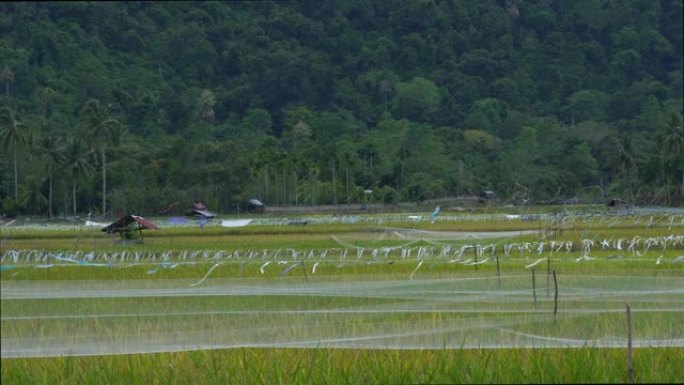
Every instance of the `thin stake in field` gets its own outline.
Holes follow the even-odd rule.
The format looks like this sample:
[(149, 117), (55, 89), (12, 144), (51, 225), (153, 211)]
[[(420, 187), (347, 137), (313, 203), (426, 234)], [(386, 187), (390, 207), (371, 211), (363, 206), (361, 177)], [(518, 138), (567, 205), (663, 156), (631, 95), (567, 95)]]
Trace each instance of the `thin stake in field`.
[(82, 234), (83, 222), (81, 222), (81, 224), (79, 227), (79, 229), (76, 238), (73, 250), (76, 251), (78, 246), (78, 244)]
[(558, 286), (556, 273), (554, 268), (553, 272), (554, 284), (555, 289), (554, 302), (554, 321), (555, 319), (557, 314), (558, 306)]
[(495, 255), (496, 261), (497, 278), (498, 284), (498, 288), (500, 291), (501, 287), (500, 271), (499, 260), (498, 255)]
[(532, 272), (532, 288), (534, 303), (534, 307), (536, 311), (537, 309), (537, 305), (536, 286), (535, 274), (535, 270), (533, 267)]
[(549, 295), (550, 277), (551, 273), (550, 262), (551, 264), (550, 256), (547, 260), (547, 271), (546, 290), (546, 296), (548, 299)]
[(628, 346), (627, 344), (628, 366), (628, 377), (631, 384), (635, 384), (634, 377), (633, 361), (632, 350), (632, 331), (631, 312), (631, 308), (629, 304), (626, 304), (627, 326), (627, 340)]

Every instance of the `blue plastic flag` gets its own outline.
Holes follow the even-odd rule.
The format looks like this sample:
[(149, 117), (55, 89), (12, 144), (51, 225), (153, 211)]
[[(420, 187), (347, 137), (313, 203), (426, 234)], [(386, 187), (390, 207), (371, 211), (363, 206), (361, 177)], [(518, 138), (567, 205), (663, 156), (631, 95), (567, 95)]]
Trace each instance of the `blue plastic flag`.
[(440, 212), (440, 206), (437, 206), (433, 213), (431, 215), (431, 220), (434, 222), (439, 214)]

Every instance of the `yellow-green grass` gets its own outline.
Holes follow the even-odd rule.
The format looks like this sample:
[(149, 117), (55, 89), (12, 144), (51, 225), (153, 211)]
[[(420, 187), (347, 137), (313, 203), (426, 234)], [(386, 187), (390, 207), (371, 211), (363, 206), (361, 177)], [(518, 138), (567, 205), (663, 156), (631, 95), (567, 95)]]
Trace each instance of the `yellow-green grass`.
[[(381, 274), (399, 279), (408, 279), (415, 269), (414, 277), (419, 278), (427, 275), (437, 277), (454, 277), (459, 275), (497, 277), (496, 262), (492, 261), (477, 266), (443, 262), (427, 262), (416, 271), (418, 260), (399, 260), (372, 262), (358, 262), (352, 259), (346, 262), (334, 261), (306, 261), (288, 272), (287, 276), (303, 280), (314, 278), (312, 271), (313, 265), (317, 263), (315, 276), (330, 279), (357, 280)], [(96, 267), (65, 264), (50, 268), (22, 267), (0, 272), (0, 277), (4, 282), (34, 280), (73, 280), (180, 279), (199, 280), (215, 265), (216, 261), (199, 261), (194, 263), (179, 264), (172, 268), (166, 268), (159, 263), (150, 263), (115, 265), (111, 267)], [(573, 274), (647, 276), (684, 276), (684, 263), (655, 265), (658, 255), (670, 256), (671, 261), (678, 251), (668, 251), (651, 255), (650, 259), (634, 261), (625, 258), (612, 260), (604, 259), (586, 262), (576, 262), (577, 255), (551, 258), (550, 266), (558, 275)], [(282, 267), (276, 264), (266, 266), (262, 275), (260, 268), (263, 262), (254, 262), (224, 261), (211, 271), (210, 278), (250, 278), (279, 279), (284, 270), (293, 265), (294, 261)], [(524, 268), (536, 260), (536, 255), (525, 259), (501, 259), (499, 263), (499, 274), (531, 274), (531, 269)], [(539, 279), (546, 274), (548, 265), (545, 260), (534, 266)], [(596, 256), (614, 254), (607, 252), (602, 252)], [(149, 273), (159, 267), (153, 275)]]
[[(400, 384), (433, 383), (437, 384), (478, 383), (629, 383), (626, 354), (625, 349), (600, 349), (587, 347), (576, 349), (385, 350), (306, 349), (266, 349), (252, 348), (111, 356), (37, 358), (25, 359), (2, 359), (2, 384), (122, 384), (139, 385), (234, 384)], [(684, 359), (684, 349), (674, 348), (652, 349), (644, 348), (634, 350), (634, 378), (636, 383), (681, 383), (684, 376), (681, 364)]]
[[(257, 232), (237, 231), (226, 228), (202, 229), (187, 228), (181, 229), (163, 229), (155, 231), (144, 231), (143, 243), (120, 244), (118, 236), (113, 237), (92, 229), (80, 232), (76, 230), (62, 231), (46, 230), (44, 234), (35, 230), (16, 229), (2, 241), (2, 250), (23, 250), (27, 249), (65, 251), (83, 250), (140, 251), (161, 249), (166, 250), (253, 250), (287, 248), (325, 249), (323, 248), (341, 247), (333, 237), (337, 237), (363, 247), (373, 247), (394, 246), (406, 242), (385, 227), (364, 227), (343, 229), (336, 226), (321, 225), (309, 227), (306, 232), (303, 226), (285, 233), (276, 228), (269, 231)], [(643, 240), (649, 237), (659, 237), (684, 233), (684, 226), (636, 227), (606, 227), (591, 229), (574, 225), (559, 231), (546, 231), (534, 226), (493, 226), (482, 228), (475, 222), (463, 226), (454, 224), (448, 226), (442, 225), (426, 226), (416, 230), (438, 232), (461, 232), (498, 231), (534, 231), (538, 233), (519, 236), (514, 239), (506, 239), (473, 241), (457, 240), (451, 243), (480, 243), (484, 244), (501, 242), (565, 241), (570, 240), (578, 244), (584, 239), (589, 239), (599, 242), (604, 239), (632, 239), (638, 236)], [(432, 234), (428, 233), (423, 236), (429, 240)]]

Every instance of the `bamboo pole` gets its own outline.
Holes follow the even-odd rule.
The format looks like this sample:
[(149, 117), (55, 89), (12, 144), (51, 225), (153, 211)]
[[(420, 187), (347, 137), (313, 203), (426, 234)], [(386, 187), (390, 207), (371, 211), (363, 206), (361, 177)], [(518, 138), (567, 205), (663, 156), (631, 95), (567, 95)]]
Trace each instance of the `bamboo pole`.
[(536, 311), (537, 308), (537, 304), (536, 287), (535, 270), (533, 267), (532, 272), (532, 288), (534, 303), (534, 307)]
[(499, 259), (497, 254), (496, 257), (496, 268), (497, 272), (498, 288), (500, 291), (501, 287), (500, 268), (499, 263)]
[(629, 381), (632, 385), (635, 383), (634, 378), (633, 359), (632, 342), (632, 329), (631, 312), (631, 308), (629, 304), (626, 304), (627, 324), (627, 339), (628, 343), (627, 347), (628, 361), (628, 372)]
[(550, 280), (551, 272), (550, 262), (551, 264), (550, 257), (547, 260), (547, 271), (546, 290), (546, 296), (548, 299), (549, 295)]
[(556, 316), (558, 308), (558, 286), (556, 273), (554, 268), (553, 272), (554, 284), (555, 289), (554, 302), (554, 320)]

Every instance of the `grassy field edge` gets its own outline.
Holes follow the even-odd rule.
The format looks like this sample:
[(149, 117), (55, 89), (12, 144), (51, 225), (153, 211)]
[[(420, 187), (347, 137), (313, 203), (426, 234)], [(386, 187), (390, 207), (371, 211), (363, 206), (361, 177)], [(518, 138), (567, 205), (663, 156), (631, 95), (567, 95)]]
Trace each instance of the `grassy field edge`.
[[(240, 383), (298, 384), (303, 383), (348, 384), (394, 383), (628, 383), (626, 349), (602, 349), (586, 347), (577, 349), (469, 349), (447, 350), (369, 350), (335, 349), (272, 349), (250, 348), (147, 354), (19, 359), (1, 359), (2, 384), (217, 384)], [(684, 356), (684, 348), (643, 348), (634, 350), (634, 370), (636, 383), (681, 383), (684, 378), (684, 370), (681, 366)]]

